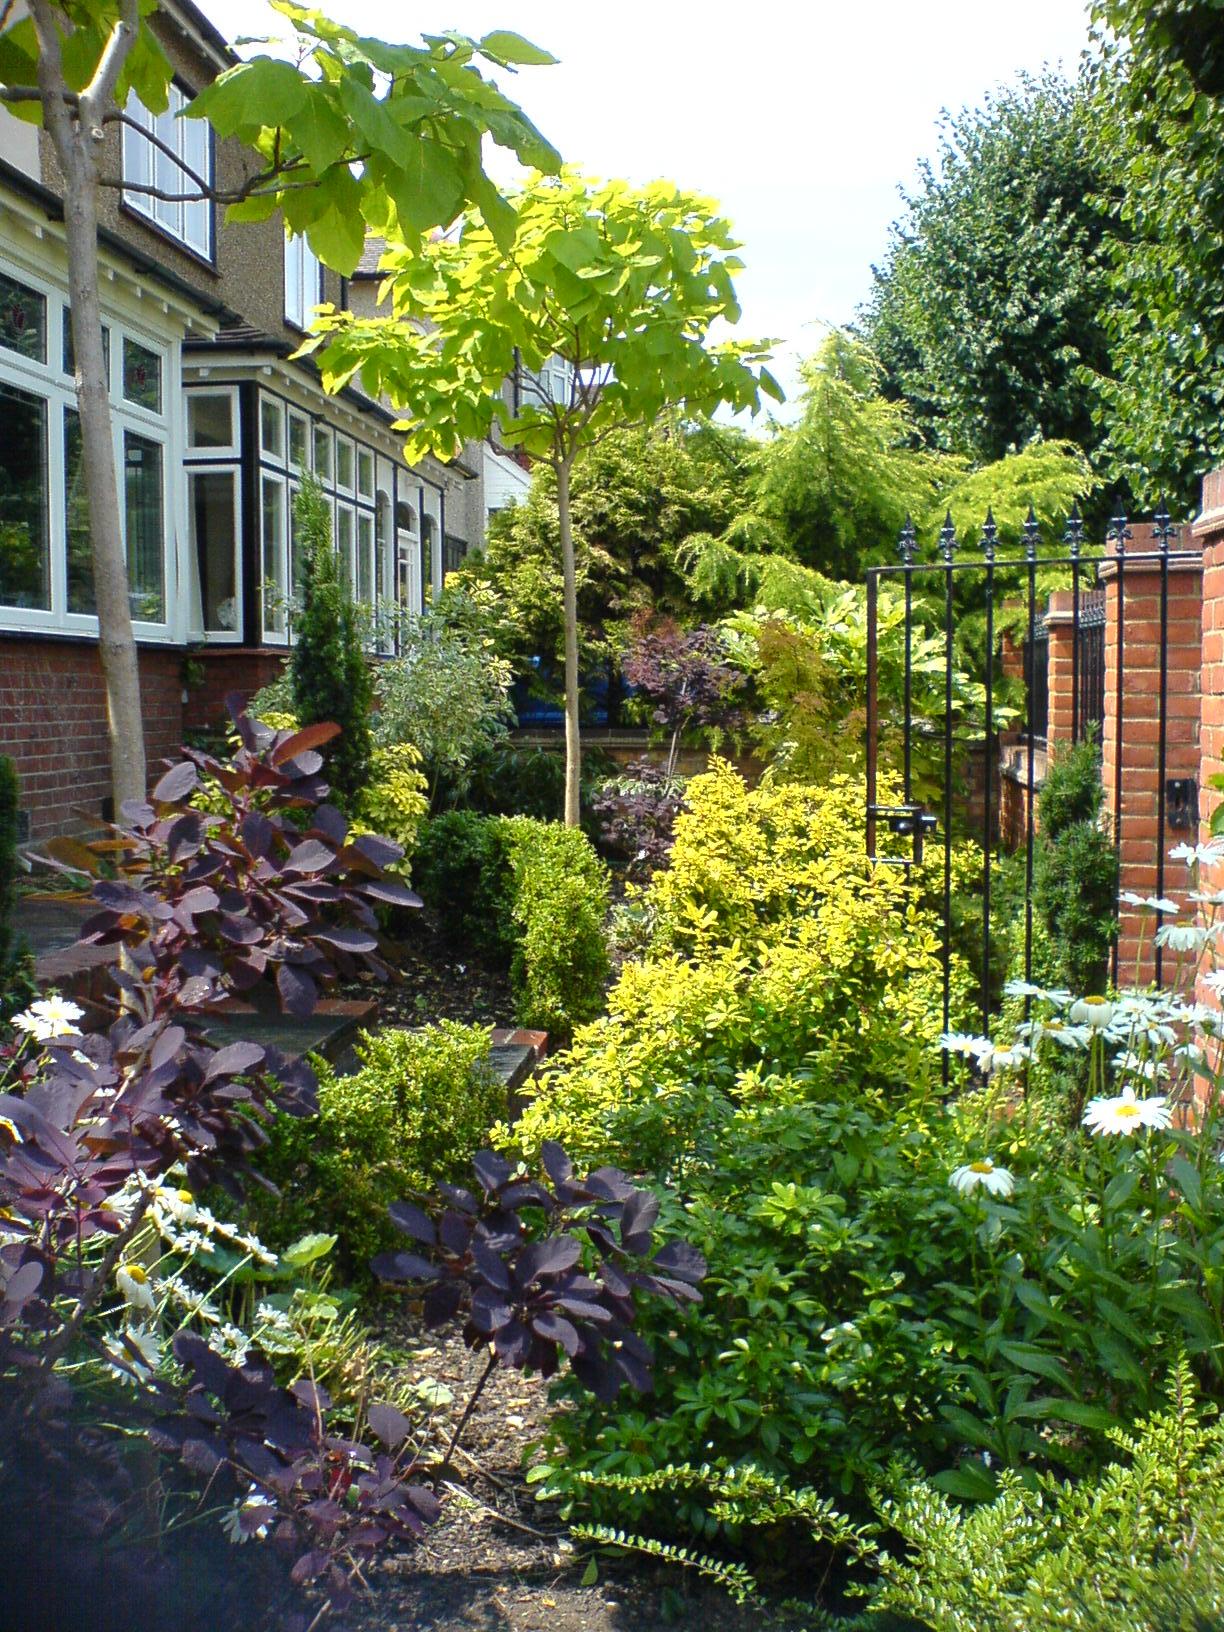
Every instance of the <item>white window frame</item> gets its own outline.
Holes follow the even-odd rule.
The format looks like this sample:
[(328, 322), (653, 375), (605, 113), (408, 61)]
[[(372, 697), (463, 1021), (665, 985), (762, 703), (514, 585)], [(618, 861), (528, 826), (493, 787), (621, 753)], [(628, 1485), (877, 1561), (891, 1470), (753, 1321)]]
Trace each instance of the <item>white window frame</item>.
[[(285, 415), (285, 461), (289, 469), (300, 472), (310, 472), (313, 468), (313, 426), (309, 416), (303, 411), (289, 406)], [(296, 423), (301, 429), (304, 442), (304, 459), (300, 461), (294, 458), (293, 449), (292, 427)]]
[[(292, 593), (290, 547), (290, 511), (291, 497), (288, 480), (283, 473), (261, 468), (259, 472), (258, 497), (258, 534), (257, 543), (259, 568), (261, 633), (264, 644), (289, 645), (290, 618), (287, 603)], [(267, 588), (274, 582), (265, 572), (266, 550), (264, 492), (267, 486), (274, 486), (280, 490), (280, 537), (274, 541), (276, 562), (280, 576), (279, 591), (285, 604), (279, 614), (284, 626), (280, 629), (270, 626)]]
[[(199, 193), (199, 184), (189, 172), (195, 172), (211, 191), (215, 175), (212, 130), (206, 120), (181, 117), (192, 96), (172, 82), (169, 87), (169, 104), (165, 112), (154, 116), (132, 91), (124, 111), (129, 122), (123, 125), (122, 167), (125, 184), (122, 193), (123, 204), (192, 253), (212, 264), (215, 260), (215, 229), (213, 205), (210, 198), (169, 201), (135, 189), (150, 186), (169, 194)], [(149, 133), (174, 152), (175, 158), (148, 139)]]
[[(241, 449), (239, 415), (239, 397), (237, 387), (232, 385), (189, 387), (184, 393), (184, 457), (187, 462), (225, 460), (240, 457)], [(193, 398), (210, 397), (228, 397), (230, 404), (231, 440), (228, 445), (200, 447), (192, 446), (190, 442), (190, 404)]]
[[(178, 479), (171, 450), (175, 441), (178, 364), (175, 349), (162, 337), (147, 332), (108, 311), (104, 320), (111, 334), (109, 379), (115, 471), (120, 488), (120, 525), (126, 551), (127, 516), (123, 495), (126, 432), (130, 431), (162, 445), (162, 548), (163, 616), (160, 621), (133, 619), (133, 630), (139, 640), (164, 643), (171, 638), (178, 621), (178, 579), (176, 545)], [(0, 605), (0, 628), (29, 633), (57, 632), (98, 638), (97, 614), (68, 611), (65, 431), (65, 410), (79, 410), (74, 381), (62, 371), (64, 322), (68, 321), (64, 289), (6, 257), (0, 264), (4, 275), (41, 295), (46, 302), (46, 362), (0, 347), (0, 381), (46, 402), (47, 531), (50, 607), (26, 608)], [(159, 414), (123, 399), (121, 389), (123, 337), (128, 336), (158, 356), (162, 375), (162, 410)]]
[(287, 323), (302, 331), (308, 330), (313, 317), (313, 309), (324, 300), (324, 268), (303, 234), (286, 235), (284, 253), (284, 316)]
[(234, 630), (210, 630), (207, 625), (201, 585), (200, 610), (201, 628), (205, 642), (221, 644), (241, 644), (245, 625), (245, 608), (242, 563), (242, 493), (241, 466), (231, 462), (218, 462), (214, 459), (191, 460), (185, 467), (187, 506), (187, 533), (191, 572), (197, 572), (195, 524), (195, 510), (192, 501), (192, 482), (195, 477), (223, 475), (230, 477), (233, 500), (233, 544), (236, 624)]

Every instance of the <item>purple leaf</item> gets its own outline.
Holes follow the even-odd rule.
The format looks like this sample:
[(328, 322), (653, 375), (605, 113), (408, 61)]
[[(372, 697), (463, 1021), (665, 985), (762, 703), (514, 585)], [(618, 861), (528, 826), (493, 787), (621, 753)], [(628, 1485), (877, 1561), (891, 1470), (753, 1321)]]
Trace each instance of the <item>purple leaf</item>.
[(509, 1180), (514, 1170), (511, 1163), (488, 1149), (476, 1154), (472, 1161), (472, 1166), (484, 1190), (490, 1192), (497, 1190)]
[(578, 1262), (581, 1252), (580, 1242), (573, 1236), (566, 1234), (531, 1243), (520, 1255), (515, 1272), (519, 1284), (525, 1286), (540, 1276), (554, 1276), (569, 1270)]
[(388, 1208), (389, 1217), (397, 1229), (414, 1239), (428, 1245), (436, 1244), (437, 1232), (434, 1222), (421, 1208), (410, 1202), (401, 1200), (391, 1203)]
[(389, 1449), (394, 1450), (406, 1439), (411, 1430), (411, 1425), (407, 1417), (401, 1412), (387, 1403), (375, 1403), (370, 1405), (367, 1414), (367, 1420), (372, 1431)]
[(562, 1317), (553, 1313), (546, 1312), (533, 1318), (531, 1325), (536, 1335), (547, 1342), (558, 1343), (571, 1358), (578, 1353), (580, 1345), (579, 1334), (573, 1325)]
[(653, 1231), (659, 1213), (659, 1199), (654, 1193), (646, 1190), (635, 1190), (625, 1202), (620, 1225), (621, 1242), (626, 1251), (636, 1254), (641, 1254), (649, 1250)]
[(317, 985), (309, 973), (301, 967), (284, 962), (278, 969), (276, 980), (283, 1007), (287, 1012), (300, 1018), (309, 1017), (314, 1011), (318, 998)]
[(375, 937), (363, 931), (347, 926), (329, 926), (315, 931), (315, 937), (348, 952), (355, 953), (363, 953), (376, 951), (379, 943)]
[(178, 803), (190, 795), (198, 784), (198, 774), (194, 765), (185, 761), (174, 766), (161, 777), (154, 787), (152, 796), (154, 800), (160, 803)]
[(333, 862), (336, 854), (328, 846), (315, 839), (307, 839), (293, 849), (281, 868), (283, 872), (308, 874), (321, 872)]
[(265, 1050), (259, 1045), (241, 1041), (226, 1046), (213, 1055), (204, 1073), (204, 1082), (211, 1082), (220, 1077), (229, 1077), (249, 1073), (264, 1062)]
[(695, 1284), (704, 1278), (708, 1270), (706, 1258), (688, 1242), (677, 1240), (666, 1243), (654, 1256), (651, 1267), (674, 1279)]
[(567, 1182), (573, 1177), (573, 1164), (560, 1144), (553, 1141), (543, 1141), (540, 1154), (543, 1166), (554, 1186)]
[(433, 1263), (418, 1254), (399, 1252), (390, 1252), (377, 1255), (371, 1262), (370, 1267), (376, 1277), (393, 1283), (431, 1281), (437, 1280), (442, 1272)]
[(457, 1314), (462, 1304), (465, 1290), (461, 1281), (447, 1279), (436, 1284), (426, 1292), (422, 1302), (423, 1317), (426, 1325), (432, 1328), (442, 1324)]

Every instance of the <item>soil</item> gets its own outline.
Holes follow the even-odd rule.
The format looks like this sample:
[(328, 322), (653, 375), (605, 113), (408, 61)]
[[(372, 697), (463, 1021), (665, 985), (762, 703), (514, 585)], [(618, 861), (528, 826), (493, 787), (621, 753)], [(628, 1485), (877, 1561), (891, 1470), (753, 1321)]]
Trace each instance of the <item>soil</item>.
[[(593, 1554), (571, 1541), (554, 1505), (539, 1501), (524, 1477), (524, 1452), (544, 1431), (548, 1413), (545, 1384), (501, 1370), (494, 1373), (466, 1430), (445, 1495), (443, 1516), (413, 1551), (382, 1560), (370, 1577), (371, 1594), (360, 1599), (350, 1618), (355, 1632), (662, 1632), (665, 1628), (701, 1626), (707, 1632), (761, 1632), (767, 1626), (781, 1632), (794, 1625), (759, 1603), (740, 1607), (723, 1590), (682, 1568), (628, 1555), (597, 1556), (597, 1579), (584, 1585)], [(386, 1340), (406, 1357), (406, 1376), (446, 1390), (429, 1410), (422, 1429), (431, 1447), (444, 1448), (484, 1364), (483, 1354), (468, 1352), (454, 1329), (427, 1334), (409, 1311), (396, 1311), (384, 1324)]]
[(436, 916), (426, 908), (414, 913), (402, 929), (398, 924), (383, 947), (389, 961), (400, 970), (402, 979), (381, 986), (368, 976), (345, 986), (339, 995), (378, 999), (382, 1025), (419, 1026), (444, 1018), (491, 1027), (513, 1025), (513, 1004), (507, 970), (454, 945), (440, 930)]

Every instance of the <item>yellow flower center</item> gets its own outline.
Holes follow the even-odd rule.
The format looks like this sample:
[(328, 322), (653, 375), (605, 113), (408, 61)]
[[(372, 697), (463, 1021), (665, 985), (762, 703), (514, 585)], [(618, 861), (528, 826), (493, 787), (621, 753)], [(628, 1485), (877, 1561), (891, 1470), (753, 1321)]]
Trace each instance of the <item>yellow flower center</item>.
[(148, 1277), (145, 1269), (137, 1263), (131, 1263), (124, 1266), (125, 1273), (138, 1285), (146, 1285)]
[(1103, 996), (1096, 995), (1087, 997), (1083, 1000), (1086, 1005), (1095, 1006), (1104, 1006), (1107, 1000)]
[(187, 1189), (178, 1189), (177, 1194), (179, 1201), (185, 1205), (190, 1205), (194, 1199), (192, 1193)]
[(993, 1163), (991, 1160), (975, 1161), (970, 1164), (970, 1170), (975, 1173), (982, 1174), (988, 1174), (993, 1172)]
[(1119, 1104), (1116, 1108), (1116, 1114), (1121, 1117), (1131, 1118), (1140, 1116), (1140, 1108), (1136, 1103), (1128, 1102)]

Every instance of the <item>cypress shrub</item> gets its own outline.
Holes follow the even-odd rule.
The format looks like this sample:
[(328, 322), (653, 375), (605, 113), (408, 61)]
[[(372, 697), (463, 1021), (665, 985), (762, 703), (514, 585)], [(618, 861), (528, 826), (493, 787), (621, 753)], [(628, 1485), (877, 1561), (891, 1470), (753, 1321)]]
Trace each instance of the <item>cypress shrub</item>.
[(331, 511), (315, 478), (304, 477), (293, 508), (302, 550), (302, 603), (296, 626), (290, 670), (294, 713), (301, 727), (330, 720), (341, 727), (341, 735), (324, 749), (333, 798), (349, 810), (370, 777), (372, 754), (370, 719), (374, 686), (363, 647), (360, 616), (342, 572), (333, 541)]
[(1106, 985), (1112, 938), (1116, 928), (1117, 864), (1113, 840), (1102, 824), (1104, 798), (1097, 745), (1090, 739), (1053, 756), (1039, 801), (1039, 825), (1034, 854), (1034, 909), (1047, 936), (1056, 978), (1078, 996), (1102, 993)]

